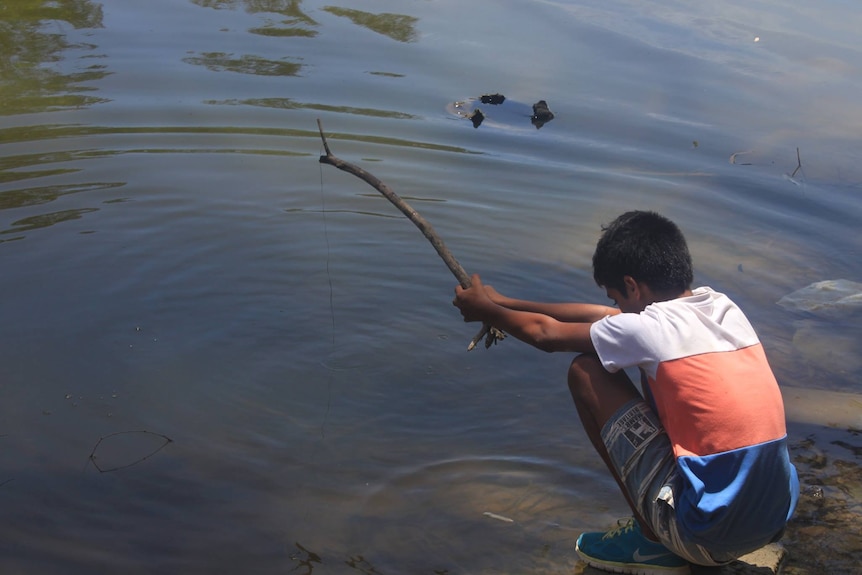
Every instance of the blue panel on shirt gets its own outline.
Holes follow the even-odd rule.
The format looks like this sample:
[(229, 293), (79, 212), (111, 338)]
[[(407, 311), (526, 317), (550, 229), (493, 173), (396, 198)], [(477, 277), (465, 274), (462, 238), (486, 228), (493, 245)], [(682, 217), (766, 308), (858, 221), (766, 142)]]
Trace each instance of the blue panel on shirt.
[(684, 481), (683, 491), (675, 507), (681, 535), (714, 551), (731, 552), (753, 550), (771, 542), (782, 530), (795, 509), (799, 488), (797, 473), (790, 461), (786, 436), (781, 439), (735, 450), (707, 456), (684, 456), (677, 459)]

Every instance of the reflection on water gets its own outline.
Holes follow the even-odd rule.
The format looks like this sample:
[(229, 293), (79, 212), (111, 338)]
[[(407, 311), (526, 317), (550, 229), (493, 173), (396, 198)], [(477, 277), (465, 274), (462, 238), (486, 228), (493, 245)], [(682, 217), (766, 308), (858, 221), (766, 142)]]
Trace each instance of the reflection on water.
[[(308, 0), (151, 0), (147, 2), (25, 0), (0, 3), (0, 481), (5, 521), (0, 524), (0, 571), (90, 574), (96, 565), (117, 572), (394, 573), (557, 573), (575, 570), (572, 544), (579, 531), (612, 525), (625, 507), (581, 431), (563, 380), (570, 357), (537, 353), (509, 340), (489, 351), (463, 352), (475, 329), (464, 325), (450, 303), (454, 280), (422, 235), (384, 199), (352, 176), (320, 166), (319, 117), (335, 154), (371, 171), (421, 211), (464, 265), (508, 293), (541, 299), (604, 299), (589, 277), (589, 258), (601, 225), (628, 207), (659, 209), (677, 220), (689, 235), (700, 281), (732, 294), (750, 313), (788, 393), (791, 434), (819, 433), (852, 446), (859, 389), (860, 326), (845, 314), (816, 320), (775, 304), (782, 296), (820, 280), (859, 278), (860, 164), (845, 135), (858, 132), (856, 16), (822, 5), (814, 40), (802, 5), (776, 9), (766, 2), (687, 6), (672, 2), (479, 2), (467, 18), (459, 6), (436, 2), (401, 3), (398, 14)], [(506, 94), (505, 105), (485, 106), (486, 119), (477, 131), (447, 103), (481, 95)], [(857, 481), (838, 466), (859, 452), (841, 448), (828, 482), (857, 495)], [(531, 118), (541, 112), (544, 100), (554, 119), (537, 131)], [(111, 473), (100, 473), (88, 458), (100, 437), (99, 457)]]
[(240, 100), (205, 101), (206, 104), (221, 105), (245, 105), (276, 109), (305, 109), (350, 114), (397, 119), (419, 119), (419, 117), (409, 114), (392, 110), (385, 110), (347, 106), (334, 106), (322, 104), (297, 102), (287, 98), (255, 98)]
[[(0, 115), (7, 115), (76, 108), (107, 101), (103, 98), (81, 93), (96, 89), (85, 84), (105, 77), (109, 73), (105, 64), (86, 64), (83, 60), (105, 56), (96, 52), (97, 46), (87, 43), (70, 43), (60, 26), (48, 27), (45, 22), (61, 23), (77, 29), (102, 28), (103, 12), (101, 3), (85, 0), (68, 0), (60, 2), (47, 2), (43, 0), (17, 0), (5, 3), (0, 10)], [(80, 52), (75, 67), (76, 71), (63, 71), (63, 62), (72, 51)]]
[(400, 42), (412, 42), (416, 40), (417, 34), (415, 26), (419, 19), (404, 14), (383, 13), (375, 14), (354, 9), (334, 6), (327, 6), (322, 8), (329, 13), (347, 18), (357, 25)]
[[(11, 156), (4, 158), (0, 162), (0, 182), (12, 182), (18, 180), (50, 176), (77, 172), (77, 168), (55, 168), (40, 170), (22, 170), (21, 168), (44, 164), (48, 165), (60, 161), (65, 162), (74, 158), (77, 154), (65, 152), (57, 154), (31, 154), (19, 156)], [(0, 206), (14, 206), (14, 200), (6, 199), (0, 201)], [(16, 191), (11, 191), (6, 193), (14, 195)]]
[[(318, 32), (313, 28), (318, 25), (316, 21), (301, 10), (302, 0), (190, 0), (195, 4), (202, 7), (218, 9), (236, 9), (242, 7), (249, 13), (263, 15), (265, 24), (250, 28), (248, 32), (265, 36), (284, 37), (314, 37)], [(276, 14), (280, 16), (277, 20), (272, 18), (269, 14)]]
[[(124, 185), (123, 181), (111, 183), (96, 183), (60, 185), (8, 190), (0, 194), (0, 210), (19, 208), (50, 203), (66, 195), (120, 187)], [(12, 221), (8, 229), (0, 229), (0, 236), (13, 236), (0, 238), (0, 242), (24, 239), (23, 232), (31, 231), (67, 221), (79, 219), (88, 213), (98, 211), (98, 208), (78, 208), (74, 209), (39, 214)]]
[[(202, 7), (218, 9), (236, 9), (242, 7), (247, 13), (264, 15), (264, 25), (250, 28), (248, 32), (265, 36), (280, 37), (313, 37), (317, 35), (318, 22), (302, 10), (302, 0), (267, 0), (262, 2), (257, 0), (190, 0), (195, 4)], [(334, 6), (325, 6), (321, 9), (334, 15), (346, 18), (357, 25), (400, 42), (414, 42), (418, 36), (415, 27), (419, 18), (403, 14), (387, 13), (372, 13), (350, 8)], [(279, 14), (279, 19), (272, 19), (271, 14)]]
[[(103, 28), (103, 8), (101, 3), (84, 0), (49, 2), (42, 0), (23, 0), (19, 2), (5, 3), (0, 10), (0, 115), (7, 116), (80, 109), (93, 104), (106, 103), (110, 99), (87, 94), (96, 90), (93, 83), (110, 75), (107, 64), (87, 63), (95, 58), (105, 58), (96, 45), (84, 40), (70, 41), (68, 28), (75, 30)], [(64, 151), (54, 152), (42, 151), (28, 154), (4, 154), (0, 160), (0, 184), (24, 180), (69, 177), (81, 170), (76, 167), (68, 167), (79, 156), (79, 152)], [(0, 210), (14, 210), (52, 203), (65, 196), (118, 186), (123, 183), (66, 183), (0, 190)], [(23, 239), (27, 232), (78, 219), (99, 209), (94, 207), (72, 207), (13, 218), (5, 230), (0, 222), (0, 243)], [(26, 141), (31, 133), (27, 128), (4, 128), (0, 142), (11, 143)], [(28, 169), (45, 165), (44, 169)]]
[(0, 234), (13, 234), (48, 227), (60, 223), (79, 219), (88, 213), (98, 211), (98, 208), (82, 208), (76, 209), (65, 210), (32, 216), (17, 220), (12, 222), (10, 229), (4, 230), (0, 230)]
[(219, 52), (210, 52), (195, 56), (191, 56), (184, 59), (186, 63), (204, 66), (213, 72), (226, 71), (264, 76), (295, 76), (300, 72), (302, 65), (298, 63), (282, 60), (271, 60), (251, 55), (245, 55), (235, 58), (230, 54)]
[(59, 197), (66, 194), (82, 192), (92, 189), (89, 185), (81, 186), (67, 185), (65, 186), (48, 186), (36, 188), (6, 191), (0, 197), (0, 209), (6, 209), (37, 205), (53, 201)]

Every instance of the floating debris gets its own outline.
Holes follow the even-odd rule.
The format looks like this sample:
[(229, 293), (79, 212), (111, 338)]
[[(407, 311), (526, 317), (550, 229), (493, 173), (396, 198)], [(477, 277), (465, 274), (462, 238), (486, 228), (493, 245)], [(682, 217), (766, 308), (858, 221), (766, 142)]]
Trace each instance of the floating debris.
[(508, 517), (487, 511), (483, 513), (484, 516), (501, 521), (513, 524), (514, 520)]
[(793, 322), (794, 332), (791, 340), (800, 357), (812, 367), (837, 378), (855, 380), (862, 374), (862, 348), (859, 343), (860, 330), (858, 320), (862, 313), (862, 284), (844, 279), (834, 279), (816, 282), (782, 297), (776, 303), (785, 309), (800, 315), (801, 319)]
[(505, 128), (517, 128), (519, 124), (529, 122), (538, 129), (548, 122), (554, 119), (555, 115), (551, 111), (546, 100), (540, 100), (533, 105), (508, 99), (503, 94), (493, 93), (451, 102), (447, 106), (447, 110), (458, 117), (470, 120), (474, 128), (478, 128), (482, 124)]
[(533, 105), (533, 114), (531, 117), (531, 123), (538, 129), (542, 127), (546, 123), (554, 119), (554, 115), (550, 110), (545, 100), (541, 100)]
[(469, 117), (473, 124), (474, 128), (478, 128), (484, 120), (485, 118), (484, 114), (477, 108)]
[(807, 313), (824, 318), (831, 319), (842, 318), (850, 313), (862, 311), (862, 283), (855, 282), (844, 279), (818, 281), (786, 295), (777, 301), (778, 305), (788, 310)]
[(736, 152), (730, 155), (729, 162), (732, 165), (736, 164), (741, 165), (753, 165), (750, 163), (738, 163), (736, 160), (737, 156), (744, 155), (752, 153), (752, 150)]
[(479, 100), (484, 104), (497, 105), (501, 105), (506, 99), (504, 95), (498, 93), (491, 95), (482, 95)]
[(100, 473), (112, 472), (131, 467), (144, 461), (159, 452), (173, 440), (162, 434), (141, 430), (126, 431), (116, 432), (100, 438), (93, 448), (89, 460)]

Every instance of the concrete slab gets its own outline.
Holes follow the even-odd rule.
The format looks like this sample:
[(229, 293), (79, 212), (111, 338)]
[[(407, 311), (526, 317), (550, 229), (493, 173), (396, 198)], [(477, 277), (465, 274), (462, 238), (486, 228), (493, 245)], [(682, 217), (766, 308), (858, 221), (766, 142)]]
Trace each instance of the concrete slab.
[[(713, 567), (691, 566), (691, 575), (780, 575), (782, 565), (786, 556), (786, 549), (779, 543), (767, 545), (767, 546), (747, 555), (732, 563), (719, 567)], [(576, 569), (576, 573), (583, 575), (607, 575), (606, 571), (599, 570), (581, 563), (581, 570)]]
[(780, 575), (782, 565), (786, 556), (786, 549), (779, 543), (773, 543), (744, 556), (730, 564), (720, 567), (708, 567), (692, 566), (691, 575)]

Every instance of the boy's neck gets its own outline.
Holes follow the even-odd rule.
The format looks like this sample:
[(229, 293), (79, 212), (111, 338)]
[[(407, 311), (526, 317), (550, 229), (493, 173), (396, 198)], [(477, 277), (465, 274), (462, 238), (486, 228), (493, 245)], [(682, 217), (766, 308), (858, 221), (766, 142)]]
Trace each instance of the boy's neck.
[(636, 291), (637, 296), (642, 306), (640, 308), (641, 312), (647, 306), (654, 303), (673, 300), (693, 295), (691, 290), (687, 289), (679, 293), (672, 291), (655, 292), (646, 284), (642, 282), (637, 282), (638, 289)]
[(691, 290), (687, 289), (681, 293), (674, 295), (671, 293), (659, 293), (653, 294), (656, 298), (653, 303), (661, 301), (667, 301), (680, 298), (692, 296), (693, 294)]

